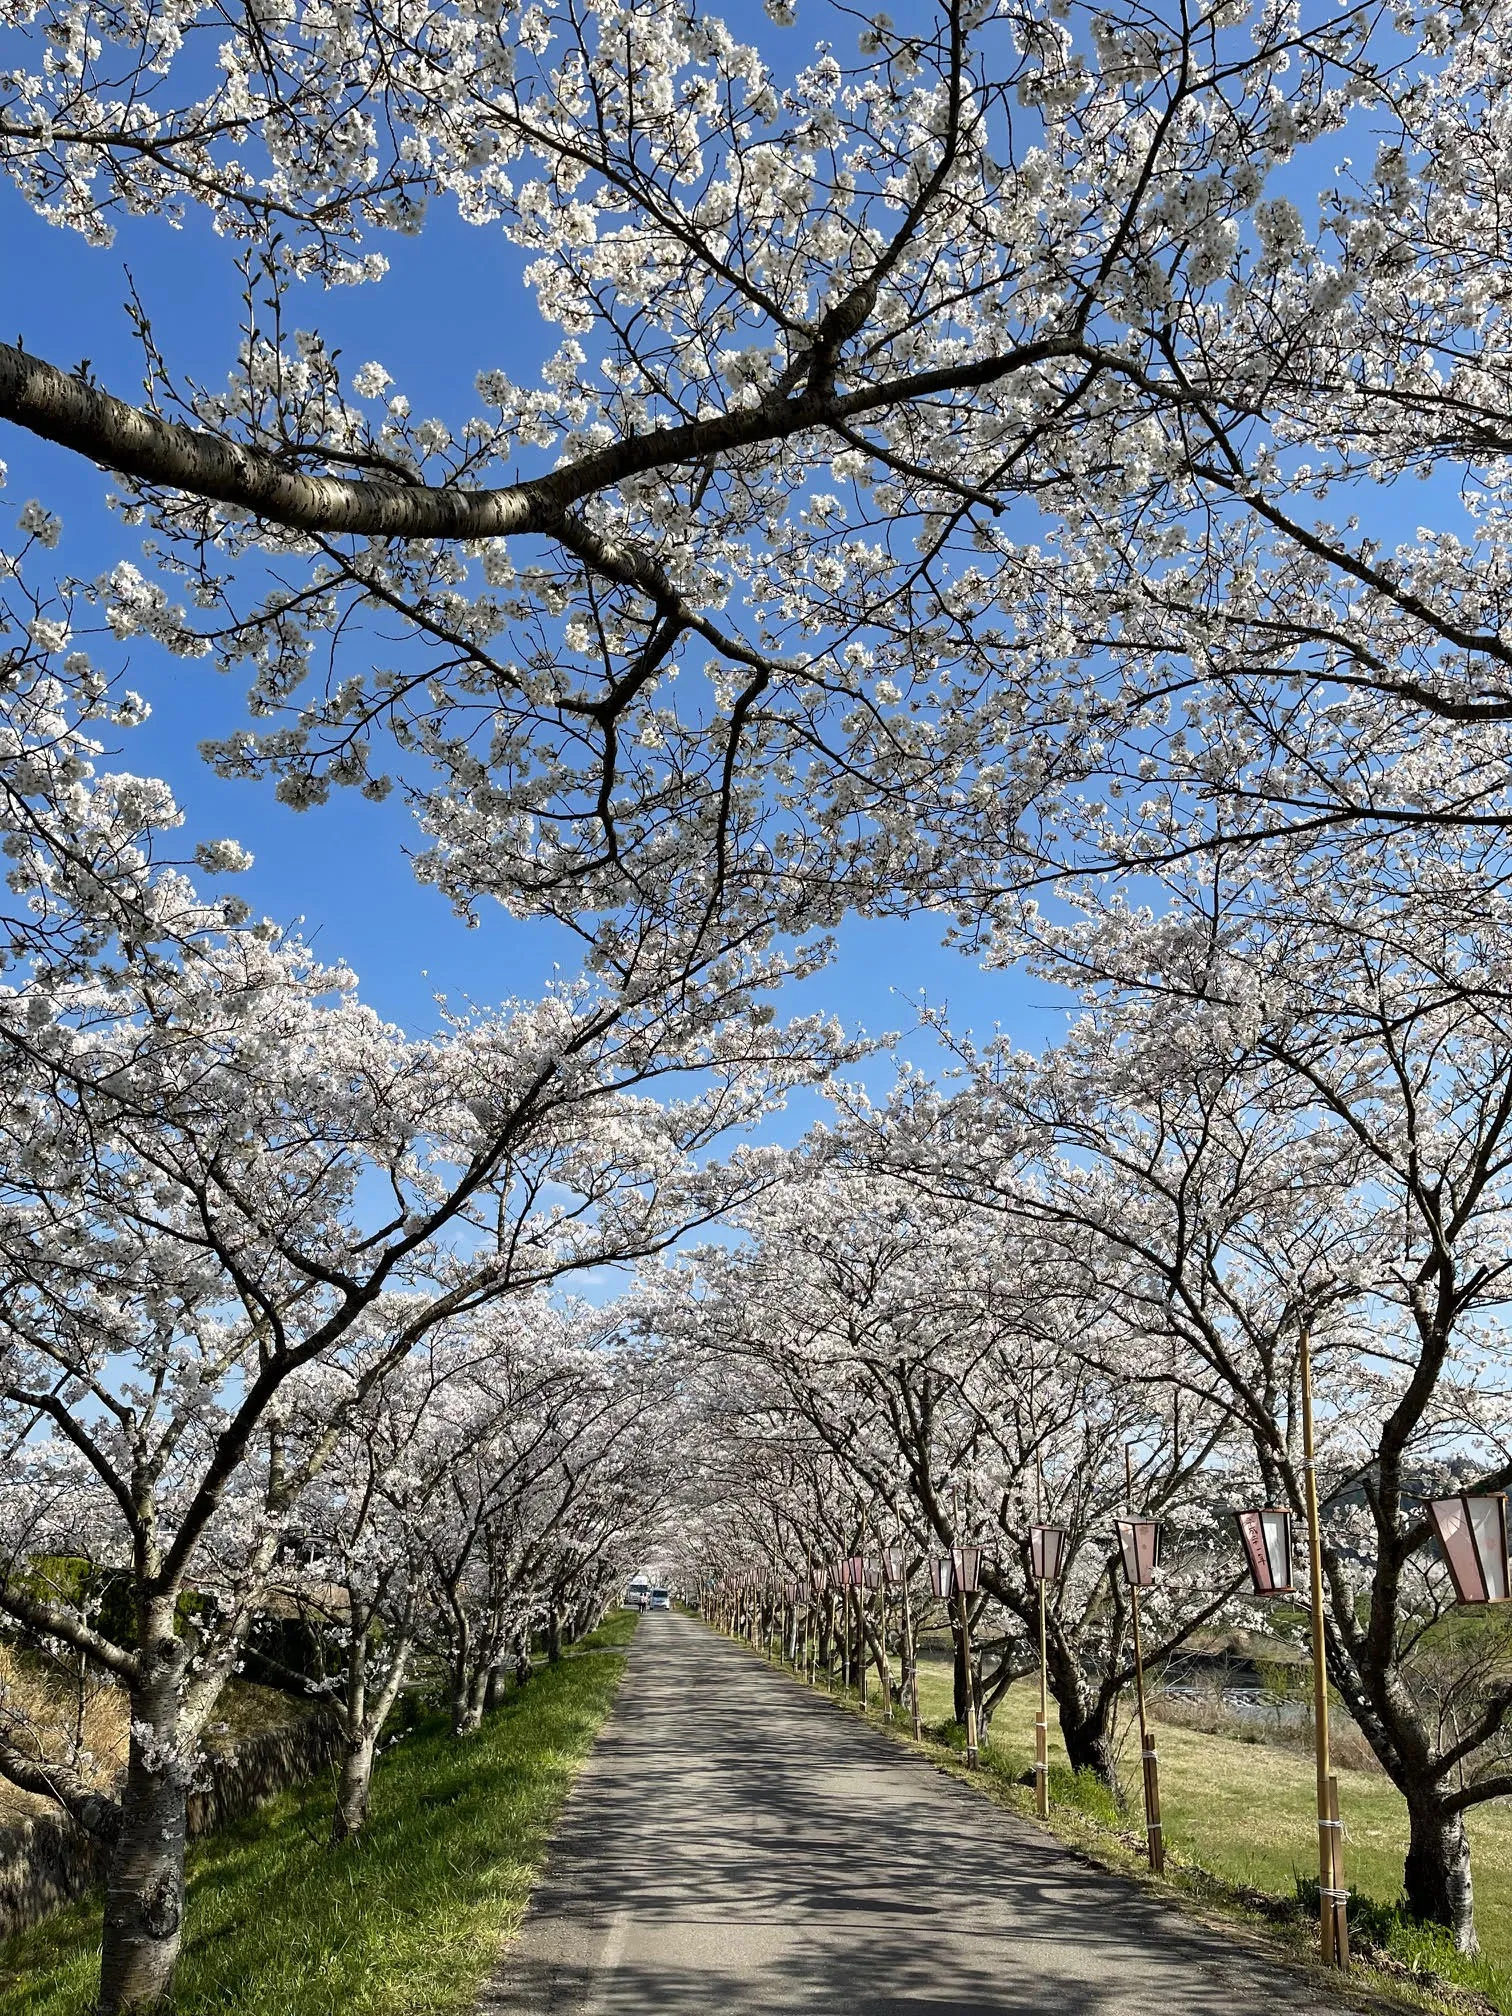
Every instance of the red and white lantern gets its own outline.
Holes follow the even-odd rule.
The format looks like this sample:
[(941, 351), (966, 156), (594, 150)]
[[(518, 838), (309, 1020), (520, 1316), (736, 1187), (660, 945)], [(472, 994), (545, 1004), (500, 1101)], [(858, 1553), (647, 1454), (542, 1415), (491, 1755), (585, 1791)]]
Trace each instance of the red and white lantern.
[(1429, 1502), (1429, 1509), (1457, 1597), (1461, 1604), (1487, 1604), (1510, 1600), (1507, 1503), (1505, 1494), (1461, 1495)]
[(1287, 1508), (1262, 1507), (1234, 1511), (1255, 1594), (1266, 1596), (1295, 1594), (1291, 1525), (1293, 1517)]
[(1163, 1543), (1163, 1531), (1160, 1521), (1121, 1518), (1116, 1522), (1117, 1534), (1126, 1581), (1130, 1587), (1145, 1589), (1153, 1586), (1156, 1570), (1160, 1565)]
[(963, 1545), (952, 1548), (951, 1563), (954, 1586), (966, 1595), (978, 1592), (983, 1549), (979, 1546)]
[(1044, 1583), (1055, 1582), (1060, 1578), (1067, 1548), (1067, 1533), (1065, 1529), (1047, 1525), (1037, 1524), (1031, 1527), (1030, 1538), (1031, 1567), (1035, 1580)]

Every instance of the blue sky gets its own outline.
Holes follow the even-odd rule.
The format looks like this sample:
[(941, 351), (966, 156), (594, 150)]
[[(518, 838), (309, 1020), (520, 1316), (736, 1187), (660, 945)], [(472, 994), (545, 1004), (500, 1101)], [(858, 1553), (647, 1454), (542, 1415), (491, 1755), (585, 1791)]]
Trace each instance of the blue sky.
[[(416, 1032), (432, 1026), (436, 992), (486, 1002), (543, 989), (558, 962), (571, 971), (577, 955), (565, 933), (486, 912), (480, 929), (467, 930), (436, 891), (414, 883), (404, 854), (416, 835), (398, 798), (378, 807), (339, 791), (325, 807), (298, 815), (276, 804), (269, 787), (218, 780), (196, 753), (203, 737), (224, 734), (244, 719), (241, 681), (138, 645), (128, 679), (153, 705), (148, 725), (123, 737), (108, 766), (167, 777), (186, 812), (190, 841), (231, 834), (256, 854), (255, 868), (235, 884), (256, 910), (287, 924), (297, 919), (323, 952), (350, 962), (373, 1006)], [(124, 398), (138, 395), (142, 366), (124, 312), (128, 267), (174, 368), (206, 382), (221, 380), (235, 352), (239, 306), (231, 249), (194, 216), (178, 231), (157, 220), (128, 220), (107, 252), (40, 221), (7, 186), (0, 203), (0, 333), (67, 369), (87, 358), (98, 381)], [(418, 238), (386, 241), (392, 270), (381, 283), (294, 298), (295, 322), (319, 327), (353, 365), (375, 356), (413, 396), (417, 412), (474, 411), (476, 372), (494, 365), (526, 378), (551, 345), (518, 278), (518, 259), (499, 234), (463, 225), (439, 205)], [(1052, 1040), (1065, 1027), (1065, 998), (1026, 976), (987, 973), (940, 944), (944, 920), (922, 917), (847, 925), (833, 967), (792, 997), (793, 1008), (823, 1008), (871, 1031), (907, 1028), (919, 992), (950, 1006), (954, 1026), (985, 1035), (1000, 1023), (1026, 1048)], [(64, 518), (61, 570), (86, 578), (137, 552), (137, 538), (103, 507), (110, 480), (69, 454), (0, 423), (0, 456), (10, 467), (0, 511), (12, 518), (33, 495)], [(937, 1055), (929, 1038), (914, 1038), (902, 1050), (925, 1066)], [(879, 1089), (892, 1068), (879, 1060), (865, 1075)], [(791, 1132), (814, 1108), (807, 1102), (779, 1132)]]

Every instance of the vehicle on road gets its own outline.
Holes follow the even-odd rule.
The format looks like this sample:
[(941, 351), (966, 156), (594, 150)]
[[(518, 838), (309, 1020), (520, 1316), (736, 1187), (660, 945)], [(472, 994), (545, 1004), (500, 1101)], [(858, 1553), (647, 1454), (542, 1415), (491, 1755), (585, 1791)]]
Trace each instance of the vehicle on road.
[(664, 1589), (652, 1589), (649, 1607), (653, 1610), (670, 1610), (671, 1604), (669, 1592)]

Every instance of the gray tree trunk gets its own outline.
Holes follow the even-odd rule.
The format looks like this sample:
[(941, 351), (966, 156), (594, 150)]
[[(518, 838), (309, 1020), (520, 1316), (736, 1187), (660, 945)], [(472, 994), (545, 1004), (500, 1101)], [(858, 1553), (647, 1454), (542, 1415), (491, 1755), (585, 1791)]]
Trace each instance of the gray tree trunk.
[(1446, 1811), (1437, 1798), (1409, 1796), (1409, 1844), (1404, 1873), (1404, 1888), (1407, 1905), (1414, 1918), (1447, 1928), (1460, 1952), (1470, 1954), (1480, 1950), (1475, 1924), (1470, 1850), (1462, 1813)]
[(368, 1818), (376, 1734), (364, 1733), (347, 1739), (344, 1745), (333, 1826), (333, 1839), (338, 1842), (348, 1840), (361, 1831)]
[(1095, 1711), (1080, 1718), (1065, 1704), (1059, 1704), (1059, 1719), (1069, 1765), (1073, 1771), (1089, 1770), (1123, 1802), (1123, 1794), (1117, 1771), (1113, 1744), (1106, 1716)]
[(122, 1826), (107, 1873), (98, 2016), (117, 2016), (158, 2008), (168, 2000), (181, 1944), (188, 1795), (192, 1778), (192, 1744), (181, 1735), (179, 1686), (187, 1648), (175, 1633), (172, 1603), (149, 1617), (143, 1643), (141, 1680), (130, 1690), (131, 1728), (128, 1768), (122, 1792)]

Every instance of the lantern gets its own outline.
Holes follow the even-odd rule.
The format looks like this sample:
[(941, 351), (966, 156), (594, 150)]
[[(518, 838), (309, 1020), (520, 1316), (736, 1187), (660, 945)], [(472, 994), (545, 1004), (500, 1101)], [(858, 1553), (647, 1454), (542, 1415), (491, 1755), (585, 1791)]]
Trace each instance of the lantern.
[(843, 1589), (849, 1587), (849, 1560), (842, 1559), (839, 1563), (830, 1568), (830, 1579), (832, 1587)]
[(866, 1563), (863, 1556), (850, 1557), (848, 1565), (849, 1571), (849, 1586), (859, 1590), (866, 1586)]
[(864, 1565), (864, 1578), (866, 1590), (875, 1591), (881, 1586), (883, 1578), (881, 1569), (876, 1561), (867, 1561)]
[(1429, 1507), (1459, 1603), (1493, 1603), (1509, 1600), (1507, 1500), (1504, 1494), (1475, 1496), (1461, 1495), (1431, 1502)]
[(1062, 1571), (1067, 1541), (1066, 1529), (1036, 1524), (1031, 1527), (1030, 1542), (1032, 1572), (1037, 1581), (1044, 1583), (1058, 1580)]
[(900, 1587), (905, 1578), (905, 1563), (903, 1550), (899, 1547), (883, 1548), (881, 1559), (882, 1575), (888, 1587)]
[(1153, 1584), (1156, 1570), (1160, 1564), (1163, 1540), (1162, 1526), (1159, 1521), (1132, 1519), (1116, 1521), (1118, 1541), (1121, 1552), (1126, 1580), (1132, 1588), (1150, 1588)]
[(954, 1592), (953, 1565), (950, 1557), (932, 1559), (930, 1565), (931, 1583), (934, 1595), (942, 1599), (948, 1599)]
[(1235, 1511), (1235, 1515), (1255, 1593), (1267, 1596), (1294, 1593), (1290, 1510), (1265, 1507)]
[(951, 1563), (954, 1584), (964, 1594), (976, 1593), (978, 1589), (982, 1550), (980, 1546), (957, 1546), (952, 1551)]
[(822, 1593), (827, 1585), (828, 1573), (824, 1565), (812, 1566), (810, 1573), (813, 1586), (816, 1593)]

